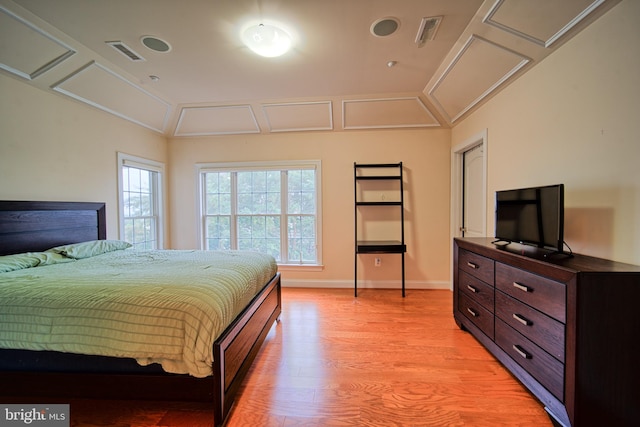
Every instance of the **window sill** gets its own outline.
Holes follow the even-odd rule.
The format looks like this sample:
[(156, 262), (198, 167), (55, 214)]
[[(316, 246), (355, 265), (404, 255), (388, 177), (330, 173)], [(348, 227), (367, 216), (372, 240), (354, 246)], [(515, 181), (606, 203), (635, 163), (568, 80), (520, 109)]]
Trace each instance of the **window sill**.
[(325, 268), (323, 265), (313, 264), (278, 264), (278, 270), (281, 271), (321, 271)]

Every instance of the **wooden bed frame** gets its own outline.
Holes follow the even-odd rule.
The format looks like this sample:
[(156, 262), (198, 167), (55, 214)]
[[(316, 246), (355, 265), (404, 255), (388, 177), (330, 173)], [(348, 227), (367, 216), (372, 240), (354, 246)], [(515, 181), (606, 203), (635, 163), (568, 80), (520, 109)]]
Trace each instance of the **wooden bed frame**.
[[(281, 311), (280, 273), (277, 273), (264, 288), (213, 344), (214, 365), (212, 377), (202, 378), (165, 373), (158, 365), (141, 367), (132, 359), (126, 359), (65, 353), (0, 349), (0, 382), (11, 387), (1, 387), (0, 395), (10, 397), (36, 397), (73, 398), (183, 400), (213, 401), (215, 426), (224, 424), (239, 388), (273, 323), (279, 318)], [(106, 238), (106, 212), (104, 203), (85, 202), (56, 202), (0, 201), (0, 255), (45, 250), (59, 245)]]

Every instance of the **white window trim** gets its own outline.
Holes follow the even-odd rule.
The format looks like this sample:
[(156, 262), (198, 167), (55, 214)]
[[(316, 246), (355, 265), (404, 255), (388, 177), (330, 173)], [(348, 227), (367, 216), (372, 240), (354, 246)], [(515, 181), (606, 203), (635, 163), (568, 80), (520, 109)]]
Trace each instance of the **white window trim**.
[(204, 221), (204, 190), (201, 176), (203, 172), (212, 171), (222, 171), (226, 170), (233, 171), (240, 169), (247, 170), (275, 170), (308, 168), (312, 165), (315, 169), (316, 185), (316, 204), (317, 208), (316, 219), (316, 227), (317, 263), (313, 264), (278, 264), (288, 270), (317, 270), (322, 268), (322, 189), (321, 185), (322, 181), (321, 164), (320, 160), (292, 160), (288, 161), (246, 162), (204, 163), (197, 163), (195, 166), (195, 174), (197, 194), (196, 198), (198, 206), (196, 210), (197, 214), (196, 226), (197, 239), (200, 243), (200, 248), (205, 250), (205, 243), (203, 237)]
[(164, 217), (166, 196), (165, 173), (165, 166), (163, 163), (148, 159), (120, 152), (117, 152), (118, 176), (118, 211), (119, 239), (124, 239), (124, 202), (122, 197), (123, 191), (123, 166), (126, 166), (153, 171), (158, 173), (158, 192), (156, 201), (158, 213), (157, 237), (158, 241), (158, 249), (164, 249), (164, 236), (165, 222)]

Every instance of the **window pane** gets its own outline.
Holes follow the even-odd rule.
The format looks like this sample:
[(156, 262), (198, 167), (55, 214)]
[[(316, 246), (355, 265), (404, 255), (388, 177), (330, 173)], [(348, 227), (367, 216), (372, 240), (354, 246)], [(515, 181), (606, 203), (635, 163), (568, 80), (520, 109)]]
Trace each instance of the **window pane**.
[(134, 220), (134, 241), (140, 243), (144, 242), (146, 236), (145, 223), (143, 219), (138, 219)]
[(288, 200), (287, 213), (291, 214), (296, 213), (300, 213), (300, 193), (294, 192), (289, 192), (288, 196)]
[(158, 172), (127, 166), (122, 166), (122, 188), (124, 239), (133, 245), (137, 249), (153, 249), (157, 247), (158, 235), (158, 217), (156, 213), (156, 202), (158, 187)]
[(237, 172), (237, 179), (238, 193), (241, 194), (246, 193), (250, 193), (253, 187), (252, 182), (252, 172)]
[(315, 170), (301, 170), (301, 190), (307, 192), (315, 192)]
[(266, 192), (261, 192), (255, 193), (254, 191), (249, 198), (251, 205), (246, 208), (251, 213), (258, 214), (262, 214), (267, 213)]
[(124, 216), (127, 217), (131, 216), (130, 205), (130, 196), (128, 192), (123, 191), (123, 196), (122, 194), (123, 200), (123, 206)]
[(252, 203), (253, 199), (251, 193), (240, 193), (237, 197), (238, 214), (250, 214), (253, 212)]
[(305, 192), (300, 194), (300, 213), (307, 214), (315, 214), (316, 209), (315, 202), (315, 194), (310, 192)]
[(140, 170), (136, 168), (130, 168), (132, 167), (128, 168), (130, 172), (129, 175), (129, 191), (134, 192), (139, 192), (140, 190)]
[(206, 201), (206, 215), (229, 215), (231, 211), (230, 194), (208, 194)]
[(245, 215), (270, 214), (280, 213), (280, 171), (252, 171), (250, 172), (237, 172), (238, 190), (238, 214)]
[(231, 174), (227, 172), (221, 172), (217, 173), (205, 173), (205, 186), (206, 190), (205, 201), (205, 210), (207, 215), (229, 215), (231, 212)]
[(281, 178), (281, 171), (267, 171), (267, 191), (271, 193), (275, 193), (280, 194)]
[(251, 217), (247, 216), (239, 216), (237, 220), (238, 228), (238, 238), (247, 240), (251, 238), (252, 231), (251, 228)]
[(266, 236), (266, 217), (252, 217), (251, 220), (252, 239), (264, 239)]
[(315, 200), (316, 196), (315, 191), (315, 171), (311, 170), (297, 170), (288, 172), (288, 202), (287, 209), (289, 214), (316, 214)]
[(289, 171), (288, 172), (288, 186), (289, 192), (299, 192), (301, 189), (301, 170), (291, 170)]
[(227, 250), (231, 249), (231, 239), (230, 216), (215, 216), (206, 218), (206, 249), (211, 250)]
[(150, 171), (146, 171), (140, 170), (140, 191), (142, 192), (149, 193), (150, 191)]
[(140, 209), (140, 213), (145, 216), (149, 216), (152, 215), (152, 195), (150, 194), (146, 194), (142, 193), (140, 196), (141, 204)]
[(125, 218), (124, 223), (124, 240), (130, 243), (133, 241), (133, 220), (131, 219)]
[(271, 254), (278, 259), (280, 254), (280, 218), (277, 216), (239, 216), (237, 220), (238, 222), (238, 249), (245, 250), (254, 250)]
[(214, 215), (219, 213), (219, 196), (215, 194), (207, 194), (205, 198), (205, 215)]
[(289, 216), (288, 221), (288, 244), (289, 257), (291, 261), (306, 262), (314, 262), (317, 258), (316, 250), (315, 227), (315, 218), (312, 216)]
[(280, 192), (271, 192), (267, 194), (266, 207), (266, 213), (278, 214), (281, 210), (281, 197)]

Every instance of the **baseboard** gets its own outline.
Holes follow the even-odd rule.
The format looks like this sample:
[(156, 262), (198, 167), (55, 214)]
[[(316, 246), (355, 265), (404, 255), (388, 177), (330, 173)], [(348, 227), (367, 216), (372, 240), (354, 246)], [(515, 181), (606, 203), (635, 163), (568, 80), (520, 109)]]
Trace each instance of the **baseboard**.
[[(317, 280), (291, 279), (281, 278), (281, 287), (300, 288), (322, 288), (351, 289), (354, 287), (354, 280)], [(405, 289), (435, 289), (450, 290), (452, 284), (448, 281), (405, 281)], [(401, 289), (401, 284), (398, 280), (380, 281), (367, 280), (363, 281), (361, 279), (358, 283), (358, 289)]]

